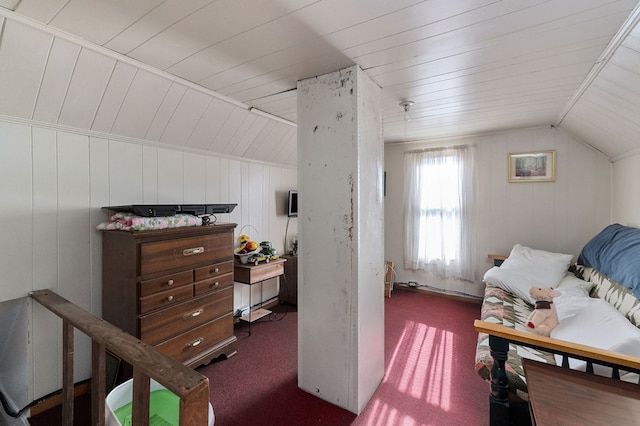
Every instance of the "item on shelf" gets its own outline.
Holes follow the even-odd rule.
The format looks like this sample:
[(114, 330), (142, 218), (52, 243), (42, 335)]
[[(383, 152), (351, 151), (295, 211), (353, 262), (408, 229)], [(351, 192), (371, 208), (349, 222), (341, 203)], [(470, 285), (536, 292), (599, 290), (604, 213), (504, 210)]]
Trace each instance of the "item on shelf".
[(239, 257), (240, 261), (244, 264), (248, 263), (249, 259), (253, 256), (259, 253), (261, 249), (257, 242), (251, 240), (247, 234), (241, 234), (238, 239), (239, 241), (239, 245), (235, 251), (235, 255)]

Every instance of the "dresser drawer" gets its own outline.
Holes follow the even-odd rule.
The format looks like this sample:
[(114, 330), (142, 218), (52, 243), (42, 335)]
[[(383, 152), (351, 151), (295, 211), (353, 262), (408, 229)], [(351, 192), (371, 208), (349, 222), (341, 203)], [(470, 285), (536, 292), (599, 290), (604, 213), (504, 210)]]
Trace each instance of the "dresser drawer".
[(233, 319), (232, 312), (225, 316), (204, 324), (185, 333), (175, 337), (155, 346), (160, 352), (179, 361), (184, 362), (192, 358), (197, 356), (206, 349), (214, 346), (224, 339), (233, 335)]
[(207, 279), (194, 283), (194, 294), (197, 296), (210, 292), (225, 289), (233, 286), (233, 275), (234, 274), (230, 273), (225, 275)]
[(146, 315), (140, 317), (140, 326), (141, 340), (150, 345), (154, 345), (174, 336), (178, 335), (192, 328), (232, 312), (233, 308), (233, 289), (229, 288), (219, 292), (191, 300), (161, 311)]
[(187, 300), (193, 297), (193, 285), (189, 284), (180, 287), (174, 288), (148, 296), (139, 298), (139, 312), (142, 314), (161, 308), (171, 306), (183, 301)]
[(228, 261), (226, 262), (218, 263), (204, 267), (198, 268), (194, 270), (195, 281), (200, 281), (205, 279), (223, 275), (233, 272), (233, 261)]
[(142, 297), (179, 287), (193, 282), (193, 274), (191, 269), (180, 273), (165, 276), (149, 280), (141, 281), (140, 284), (140, 296)]
[(228, 249), (233, 246), (231, 234), (212, 234), (195, 237), (147, 242), (140, 245), (140, 275), (146, 275), (178, 268), (184, 269), (198, 265), (215, 263), (224, 260), (232, 260), (232, 252)]

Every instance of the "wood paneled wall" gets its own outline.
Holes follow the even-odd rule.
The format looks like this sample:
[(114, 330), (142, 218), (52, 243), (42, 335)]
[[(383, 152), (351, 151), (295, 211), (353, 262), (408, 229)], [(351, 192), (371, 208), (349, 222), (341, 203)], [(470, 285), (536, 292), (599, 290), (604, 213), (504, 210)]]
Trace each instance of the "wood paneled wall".
[[(0, 289), (0, 301), (26, 297), (31, 290), (51, 288), (64, 297), (99, 316), (101, 312), (101, 234), (95, 227), (109, 216), (102, 206), (141, 203), (238, 203), (232, 214), (217, 215), (220, 222), (237, 222), (236, 237), (244, 225), (251, 225), (246, 231), (257, 240), (271, 240), (278, 250), (283, 251), (286, 225), (289, 238), (297, 234), (297, 221), (287, 222), (286, 199), (288, 190), (297, 188), (297, 170), (293, 167), (209, 155), (123, 139), (107, 139), (87, 133), (79, 133), (7, 120), (0, 122), (0, 140), (2, 147), (0, 158), (0, 232), (3, 242), (0, 246), (0, 270), (4, 271)], [(37, 398), (60, 388), (59, 336), (62, 332), (57, 320), (43, 308), (33, 303), (31, 323), (32, 339), (29, 352), (31, 357), (31, 398)], [(90, 377), (90, 341), (78, 335), (76, 353), (77, 358), (76, 381)], [(250, 287), (236, 284), (235, 307), (248, 304)], [(277, 295), (277, 282), (273, 280), (264, 284), (264, 299)], [(257, 301), (260, 296), (258, 288), (252, 299)]]
[[(485, 272), (492, 266), (487, 260), (488, 253), (508, 254), (514, 244), (518, 243), (535, 248), (572, 254), (577, 258), (582, 247), (588, 240), (611, 221), (611, 164), (608, 159), (563, 130), (549, 127), (541, 127), (509, 131), (461, 139), (401, 144), (387, 144), (385, 151), (385, 169), (387, 173), (387, 189), (385, 203), (385, 260), (394, 261), (395, 271), (394, 281), (405, 282), (411, 281), (480, 297), (485, 289), (481, 281)], [(405, 151), (432, 146), (471, 144), (476, 145), (477, 195), (477, 215), (476, 282), (446, 281), (420, 271), (404, 270), (403, 265), (403, 164)], [(557, 153), (556, 181), (544, 183), (507, 183), (507, 153), (555, 149)]]

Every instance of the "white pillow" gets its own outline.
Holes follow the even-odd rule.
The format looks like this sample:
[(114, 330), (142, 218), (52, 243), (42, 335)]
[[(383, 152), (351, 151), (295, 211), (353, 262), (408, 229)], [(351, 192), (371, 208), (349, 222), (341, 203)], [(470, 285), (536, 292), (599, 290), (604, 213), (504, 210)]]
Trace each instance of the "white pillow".
[(483, 277), (483, 281), (501, 288), (532, 304), (536, 301), (529, 296), (529, 288), (533, 286), (555, 287), (565, 275), (573, 256), (533, 249), (517, 244), (512, 248), (509, 256), (500, 267), (494, 267), (488, 270)]
[[(562, 321), (551, 331), (551, 337), (562, 340), (634, 356), (640, 356), (640, 329), (632, 325), (623, 315), (607, 302), (601, 299), (591, 299), (592, 302), (578, 310), (573, 316)], [(570, 358), (569, 366), (575, 369), (584, 370), (586, 362)], [(611, 370), (606, 368), (595, 368), (596, 374), (609, 375)], [(556, 354), (556, 363), (561, 364), (562, 357)]]
[(538, 286), (555, 288), (565, 275), (567, 271), (573, 256), (569, 254), (556, 253), (528, 248), (517, 243), (512, 249), (510, 255), (502, 264), (500, 268), (507, 270), (514, 271), (521, 275), (528, 276), (530, 281), (534, 283)]
[(529, 288), (537, 284), (530, 279), (530, 276), (521, 274), (517, 271), (504, 269), (500, 267), (493, 267), (486, 272), (483, 278), (484, 282), (489, 283), (517, 296), (530, 304), (534, 304), (536, 302), (529, 296)]
[(580, 287), (584, 289), (587, 293), (591, 291), (591, 289), (595, 286), (595, 282), (589, 282), (581, 279), (577, 277), (571, 272), (567, 272), (560, 282), (557, 286), (558, 289), (574, 286)]

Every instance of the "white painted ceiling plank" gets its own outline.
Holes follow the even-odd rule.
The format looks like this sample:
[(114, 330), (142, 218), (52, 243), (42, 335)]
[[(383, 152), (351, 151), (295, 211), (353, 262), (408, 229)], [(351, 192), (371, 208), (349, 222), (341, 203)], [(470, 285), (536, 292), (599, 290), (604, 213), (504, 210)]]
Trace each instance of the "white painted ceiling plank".
[(90, 41), (99, 45), (103, 44), (122, 31), (162, 2), (162, 0), (111, 0), (107, 1), (99, 0), (70, 0), (58, 14), (50, 21), (50, 25)]
[[(234, 136), (249, 114), (249, 111), (235, 106), (233, 110), (220, 130), (215, 137), (210, 145), (209, 150), (220, 153), (225, 152), (225, 149), (229, 142)], [(256, 114), (250, 114), (254, 116)]]
[[(250, 143), (249, 148), (252, 152), (251, 155), (256, 157), (254, 158), (259, 158), (258, 155), (262, 155), (264, 157), (264, 153), (268, 152), (272, 152), (274, 148), (274, 138), (271, 136), (274, 132), (276, 128), (276, 124), (280, 124), (273, 120), (264, 119), (266, 120), (265, 124), (254, 138)], [(261, 153), (257, 152), (260, 151)]]
[[(505, 3), (492, 0), (487, 0), (472, 2), (453, 2), (449, 0), (432, 0), (427, 2), (422, 2), (411, 8), (400, 8), (392, 13), (383, 15), (379, 17), (356, 24), (324, 36), (327, 41), (338, 49), (347, 49), (371, 42), (371, 40), (379, 40), (430, 25), (449, 19), (453, 22), (456, 22), (455, 27), (462, 26), (461, 19), (469, 21), (497, 13), (490, 10), (505, 9)], [(518, 8), (533, 3), (531, 0), (526, 3), (520, 1)], [(402, 26), (398, 26), (398, 22), (402, 22)]]
[(177, 106), (187, 90), (187, 87), (176, 83), (172, 83), (161, 102), (145, 135), (146, 139), (159, 141), (167, 125)]
[[(582, 125), (586, 125), (590, 127), (589, 134), (597, 137), (590, 136), (589, 140), (593, 139), (591, 143), (600, 148), (604, 148), (608, 151), (612, 151), (614, 157), (638, 147), (634, 139), (640, 129), (637, 123), (620, 120), (616, 112), (610, 110), (604, 109), (599, 106), (597, 98), (583, 97), (580, 104), (575, 112), (578, 117), (581, 114), (588, 118), (593, 118), (592, 125), (587, 125), (584, 116), (580, 121)], [(602, 132), (606, 132), (609, 136), (595, 136)], [(602, 125), (607, 122), (612, 123), (612, 125)]]
[(225, 147), (222, 152), (225, 154), (232, 155), (233, 152), (240, 143), (243, 138), (249, 131), (254, 122), (259, 118), (256, 114), (247, 114), (242, 123), (238, 127), (231, 138), (229, 138)]
[(75, 66), (69, 87), (62, 106), (58, 123), (85, 129), (90, 128), (107, 85), (110, 76), (115, 66), (115, 60), (88, 49), (82, 48)]
[(128, 53), (165, 29), (170, 27), (174, 24), (192, 13), (197, 13), (199, 9), (217, 0), (166, 0), (151, 10), (145, 15), (104, 44), (105, 47), (124, 54)]
[[(264, 86), (272, 88), (274, 94), (282, 92), (282, 86), (277, 82), (286, 82), (286, 86), (290, 89), (296, 88), (298, 79), (302, 77), (303, 79), (331, 72), (354, 65), (353, 61), (345, 56), (334, 51), (327, 51), (327, 54), (320, 54), (316, 56), (298, 55), (288, 58), (277, 59), (278, 53), (274, 59), (282, 65), (273, 70), (248, 78), (244, 78), (236, 83), (217, 88), (216, 91), (231, 96), (240, 93), (248, 93), (240, 96), (244, 99), (254, 99), (263, 95), (255, 96), (250, 94), (252, 90), (258, 88), (258, 86)], [(208, 87), (208, 78), (199, 83)], [(260, 70), (268, 67), (259, 66)], [(256, 65), (251, 63), (250, 67)], [(238, 77), (242, 78), (241, 74)]]
[[(197, 82), (216, 91), (235, 84), (267, 74), (279, 71), (286, 75), (291, 75), (294, 73), (290, 69), (294, 64), (303, 63), (310, 61), (317, 62), (318, 59), (326, 55), (335, 55), (335, 49), (320, 38), (305, 40), (305, 43), (299, 43), (291, 47), (268, 54), (263, 54), (256, 58), (225, 70), (221, 72), (210, 75)], [(260, 73), (255, 72), (260, 69)]]
[[(545, 25), (530, 27), (524, 30), (517, 31), (505, 22), (497, 22), (492, 25), (485, 25), (481, 30), (475, 27), (467, 28), (462, 30), (408, 43), (393, 49), (379, 50), (375, 52), (351, 56), (365, 69), (392, 64), (397, 68), (403, 65), (409, 66), (439, 57), (473, 51), (478, 52), (482, 49), (506, 49), (508, 55), (509, 47), (520, 46), (522, 52), (528, 50), (530, 44), (532, 49), (537, 50), (558, 43), (558, 38), (568, 43), (575, 42), (574, 35), (588, 32), (592, 38), (604, 35), (612, 36), (618, 26), (624, 19), (624, 14), (603, 17), (596, 22), (581, 22), (570, 27), (566, 27), (554, 22), (555, 26), (550, 29), (544, 29)], [(429, 56), (416, 56), (415, 51), (424, 52)]]
[(255, 58), (271, 54), (292, 47), (300, 41), (316, 37), (312, 31), (292, 15), (266, 23), (257, 27), (204, 49), (165, 70), (191, 81), (199, 81), (205, 78), (249, 61)]
[(130, 56), (163, 70), (212, 45), (270, 20), (277, 18), (282, 11), (272, 10), (276, 8), (267, 2), (256, 0), (239, 2), (235, 0), (219, 0), (180, 21), (163, 31), (129, 53)]
[[(610, 37), (604, 36), (571, 44), (563, 43), (552, 43), (550, 48), (548, 44), (537, 47), (529, 46), (524, 50), (520, 49), (515, 45), (502, 49), (483, 49), (479, 51), (465, 52), (461, 54), (433, 60), (409, 67), (383, 72), (382, 67), (372, 70), (374, 80), (387, 89), (397, 90), (406, 87), (410, 87), (414, 84), (432, 84), (450, 78), (467, 76), (476, 73), (513, 66), (519, 64), (534, 64), (550, 60), (558, 64), (563, 63), (565, 55), (577, 51), (592, 48), (604, 49)], [(594, 51), (594, 55), (598, 54)]]
[(48, 24), (64, 6), (69, 0), (48, 0), (44, 1), (32, 0), (22, 0), (17, 9), (16, 12), (41, 22)]
[(140, 138), (144, 137), (153, 121), (155, 115), (170, 87), (171, 83), (167, 80), (144, 70), (138, 70), (131, 84), (113, 125), (112, 132), (116, 134)]
[(92, 125), (92, 130), (108, 133), (112, 131), (113, 126), (138, 69), (128, 64), (118, 61), (110, 78), (105, 92)]
[[(297, 133), (296, 129), (291, 129), (290, 127), (282, 126), (277, 126), (277, 133), (273, 134), (278, 143), (274, 149), (270, 152), (266, 158), (267, 161), (275, 162), (277, 163), (281, 161), (284, 156), (285, 160), (292, 151), (297, 153)], [(292, 163), (296, 165), (296, 162)], [(286, 164), (292, 164), (291, 162)]]
[[(52, 43), (52, 36), (13, 21), (7, 20), (4, 25), (0, 47), (0, 102), (0, 111), (4, 114), (25, 118), (31, 117), (46, 64), (47, 56)], [(25, 55), (26, 50), (29, 54)]]
[(224, 123), (231, 113), (234, 107), (231, 105), (218, 99), (213, 99), (197, 125), (192, 133), (187, 146), (198, 149), (207, 150), (212, 141), (220, 130)]
[(231, 155), (239, 157), (243, 157), (248, 154), (248, 152), (251, 148), (258, 150), (267, 149), (260, 143), (253, 144), (257, 139), (257, 138), (270, 120), (261, 116), (257, 116), (251, 125), (247, 129), (246, 133), (242, 137), (235, 145), (234, 149), (231, 151)]
[(213, 97), (189, 88), (178, 105), (159, 141), (181, 146), (185, 145), (198, 122), (209, 105), (212, 101)]
[(609, 64), (599, 75), (594, 81), (593, 85), (606, 90), (618, 97), (627, 101), (631, 101), (638, 102), (638, 96), (640, 96), (640, 87), (635, 83), (640, 77), (637, 73), (626, 68), (619, 67)]
[(34, 112), (33, 119), (44, 122), (56, 123), (60, 115), (63, 103), (70, 83), (74, 68), (80, 52), (80, 47), (63, 39), (55, 38), (47, 62), (43, 78), (38, 95)]
[[(637, 93), (628, 94), (628, 92), (623, 92), (621, 87), (618, 87), (612, 83), (600, 78), (589, 89), (587, 99), (598, 105), (600, 109), (610, 111), (623, 121), (631, 123), (636, 123), (640, 130), (640, 101), (638, 100)], [(616, 124), (619, 121), (615, 120)]]

